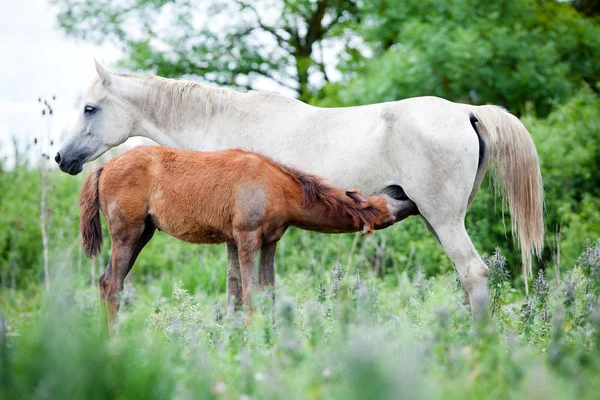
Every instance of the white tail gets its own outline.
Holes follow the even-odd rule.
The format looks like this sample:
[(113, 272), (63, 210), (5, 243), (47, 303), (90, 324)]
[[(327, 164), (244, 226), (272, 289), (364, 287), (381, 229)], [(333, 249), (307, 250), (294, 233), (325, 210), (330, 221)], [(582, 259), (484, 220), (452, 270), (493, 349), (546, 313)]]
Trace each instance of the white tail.
[(529, 133), (519, 119), (502, 108), (497, 106), (483, 106), (475, 108), (475, 114), (479, 122), (479, 133), (486, 146), (486, 151), (493, 168), (493, 172), (496, 182), (496, 189), (500, 189), (503, 207), (508, 202), (511, 218), (512, 234), (517, 237), (521, 248), (525, 286), (528, 292), (528, 277), (532, 276), (532, 254), (541, 255), (544, 235), (543, 212), (544, 205), (542, 181), (537, 152)]

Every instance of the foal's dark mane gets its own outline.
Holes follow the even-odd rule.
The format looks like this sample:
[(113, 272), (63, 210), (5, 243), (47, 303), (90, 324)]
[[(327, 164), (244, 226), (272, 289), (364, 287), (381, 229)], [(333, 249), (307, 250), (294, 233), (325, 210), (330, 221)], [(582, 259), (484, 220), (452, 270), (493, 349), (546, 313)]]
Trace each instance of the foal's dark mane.
[[(341, 215), (345, 214), (350, 216), (354, 223), (360, 223), (371, 227), (380, 223), (385, 216), (381, 210), (371, 205), (365, 207), (364, 202), (360, 202), (346, 195), (346, 191), (329, 184), (321, 177), (301, 171), (295, 168), (278, 162), (269, 157), (262, 154), (258, 154), (259, 157), (288, 175), (298, 182), (302, 190), (302, 206), (308, 208), (312, 207), (317, 201), (322, 201), (331, 214)], [(344, 201), (344, 197), (349, 201)]]

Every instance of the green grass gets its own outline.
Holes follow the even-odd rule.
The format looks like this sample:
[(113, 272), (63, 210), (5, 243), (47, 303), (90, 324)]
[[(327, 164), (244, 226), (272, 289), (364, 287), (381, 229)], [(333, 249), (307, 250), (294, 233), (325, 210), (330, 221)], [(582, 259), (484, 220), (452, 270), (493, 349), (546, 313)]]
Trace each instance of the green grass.
[[(600, 267), (600, 243), (589, 247), (569, 275), (549, 281), (539, 277), (529, 298), (524, 298), (507, 282), (500, 253), (486, 259), (492, 270), (490, 285), (495, 312), (491, 319), (474, 324), (463, 304), (462, 294), (452, 272), (429, 279), (419, 272), (411, 280), (405, 272), (395, 277), (383, 279), (347, 270), (343, 264), (322, 266), (321, 275), (300, 269), (278, 276), (275, 304), (268, 295), (256, 294), (252, 324), (246, 324), (246, 314), (226, 310), (221, 284), (191, 293), (180, 280), (187, 275), (166, 276), (141, 283), (139, 279), (128, 284), (115, 338), (106, 338), (106, 320), (97, 301), (97, 291), (77, 275), (66, 274), (50, 293), (2, 291), (0, 302), (6, 319), (0, 337), (0, 398), (5, 399), (41, 398), (62, 399), (122, 399), (273, 398), (296, 399), (317, 398), (380, 399), (417, 398), (563, 398), (594, 399), (600, 391), (600, 354), (600, 310), (598, 306)], [(302, 263), (302, 259), (289, 255), (288, 262)]]

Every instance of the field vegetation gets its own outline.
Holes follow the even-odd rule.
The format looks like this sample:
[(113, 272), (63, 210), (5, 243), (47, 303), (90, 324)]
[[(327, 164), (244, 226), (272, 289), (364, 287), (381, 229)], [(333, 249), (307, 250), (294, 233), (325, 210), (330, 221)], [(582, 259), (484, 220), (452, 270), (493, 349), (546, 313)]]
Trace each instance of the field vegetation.
[[(66, 33), (88, 40), (114, 42), (123, 48), (122, 69), (204, 79), (239, 88), (253, 88), (256, 76), (280, 81), (304, 101), (323, 106), (348, 106), (428, 94), (475, 104), (496, 103), (518, 115), (531, 133), (539, 154), (546, 197), (544, 220), (547, 232), (544, 254), (535, 263), (535, 275), (526, 294), (521, 276), (520, 253), (511, 237), (509, 219), (487, 178), (467, 216), (467, 230), (491, 271), (489, 315), (481, 321), (472, 320), (451, 262), (416, 216), (365, 239), (358, 234), (324, 235), (291, 229), (277, 247), (275, 301), (268, 293), (255, 295), (251, 325), (245, 312), (234, 312), (225, 305), (226, 257), (225, 246), (192, 246), (158, 233), (140, 256), (126, 283), (115, 337), (107, 338), (106, 319), (98, 299), (97, 280), (109, 261), (110, 241), (96, 261), (85, 258), (79, 244), (78, 195), (85, 173), (74, 178), (61, 173), (46, 156), (57, 147), (41, 131), (33, 144), (15, 140), (12, 163), (0, 159), (0, 399), (208, 398), (239, 399), (507, 398), (597, 399), (600, 388), (600, 196), (600, 25), (594, 1), (384, 1), (314, 1), (310, 0), (216, 1), (210, 12), (236, 12), (241, 20), (217, 34), (191, 24), (195, 12), (188, 1), (132, 1), (126, 11), (109, 2), (52, 0), (60, 10), (58, 22)], [(275, 40), (256, 42), (247, 25), (271, 3), (278, 18), (262, 18), (256, 29)], [(341, 44), (335, 75), (327, 72), (319, 48)], [(178, 29), (157, 36), (153, 18), (162, 13), (174, 13)], [(142, 38), (130, 35), (124, 24), (139, 23)], [(302, 36), (295, 43), (289, 32)]]

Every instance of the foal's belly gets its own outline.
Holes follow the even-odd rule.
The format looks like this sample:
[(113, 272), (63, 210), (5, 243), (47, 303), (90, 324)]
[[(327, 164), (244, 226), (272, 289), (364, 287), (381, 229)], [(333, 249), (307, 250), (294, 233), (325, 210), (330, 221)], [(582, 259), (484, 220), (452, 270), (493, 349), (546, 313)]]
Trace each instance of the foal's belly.
[(188, 220), (174, 221), (161, 221), (161, 219), (153, 217), (154, 223), (158, 230), (162, 231), (178, 239), (189, 243), (200, 244), (218, 244), (233, 240), (232, 235), (222, 229), (212, 226), (198, 223), (194, 223)]
[(190, 243), (201, 244), (217, 244), (226, 242), (232, 240), (232, 239), (222, 232), (222, 231), (208, 227), (207, 227), (195, 232), (189, 232), (178, 234), (173, 236), (179, 239)]

